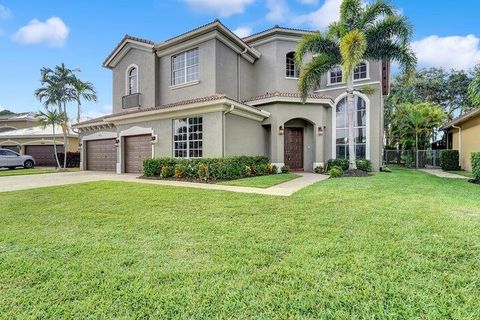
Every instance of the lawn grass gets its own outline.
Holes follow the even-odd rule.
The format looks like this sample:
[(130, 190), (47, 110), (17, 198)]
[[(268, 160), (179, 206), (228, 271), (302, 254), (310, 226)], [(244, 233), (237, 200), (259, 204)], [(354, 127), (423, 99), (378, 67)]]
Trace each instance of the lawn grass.
[(287, 173), (285, 174), (279, 174), (253, 177), (227, 181), (221, 182), (218, 184), (234, 186), (250, 187), (263, 188), (267, 188), (289, 181), (300, 177), (299, 175), (291, 173)]
[(0, 315), (4, 318), (100, 318), (215, 319), (224, 318), (287, 319), (480, 319), (480, 186), (457, 179), (443, 179), (414, 170), (393, 168), (393, 173), (378, 173), (366, 178), (329, 179), (306, 188), (290, 197), (279, 197), (120, 182), (99, 182), (4, 193), (0, 193)]
[(462, 176), (471, 178), (473, 177), (471, 172), (466, 171), (462, 170), (458, 170), (460, 171), (446, 171), (453, 174), (462, 175)]
[[(0, 170), (0, 178), (3, 177), (8, 176), (29, 175), (38, 174), (55, 173), (59, 173), (64, 172), (66, 171), (57, 171), (56, 169), (44, 168), (37, 168), (29, 169), (17, 168), (19, 169), (11, 170)], [(79, 171), (79, 169), (77, 168), (70, 168), (66, 170), (69, 172)]]

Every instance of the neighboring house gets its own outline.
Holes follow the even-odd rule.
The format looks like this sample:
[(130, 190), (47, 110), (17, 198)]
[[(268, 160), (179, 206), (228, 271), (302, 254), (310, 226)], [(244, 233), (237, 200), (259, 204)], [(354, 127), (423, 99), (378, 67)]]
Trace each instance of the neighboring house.
[[(312, 171), (315, 166), (322, 165), (330, 158), (347, 156), (345, 109), (346, 88), (340, 66), (324, 76), (316, 91), (311, 93), (305, 103), (301, 102), (297, 92), (299, 70), (294, 61), (295, 47), (300, 38), (311, 31), (275, 27), (241, 39), (217, 20), (213, 22), (159, 43), (126, 35), (104, 62), (103, 66), (113, 71), (113, 107), (112, 114), (73, 125), (80, 132), (82, 156), (81, 168), (85, 170), (101, 170), (122, 172), (141, 172), (143, 159), (154, 156), (175, 157), (217, 157), (247, 155), (266, 155), (277, 166), (289, 165), (293, 170)], [(357, 68), (354, 75), (356, 88), (366, 84), (376, 89), (372, 96), (356, 95), (356, 157), (371, 159), (375, 171), (381, 166), (383, 133), (383, 96), (388, 90), (389, 65), (380, 61), (366, 61)]]
[(38, 126), (37, 120), (35, 118), (35, 114), (30, 112), (25, 112), (27, 113), (23, 113), (4, 115), (0, 115), (0, 133), (3, 132), (31, 127)]
[[(30, 155), (34, 157), (37, 166), (56, 166), (52, 135), (53, 130), (51, 126), (44, 128), (40, 126), (35, 122), (37, 126), (33, 127), (15, 130), (0, 132), (0, 148), (4, 148), (13, 150), (23, 155)], [(71, 131), (68, 136), (69, 142), (68, 151), (74, 152), (78, 151), (78, 135)], [(57, 127), (56, 129), (55, 142), (57, 145), (57, 152), (63, 152), (64, 150), (63, 144), (64, 144), (63, 134), (61, 128)]]
[(447, 149), (459, 150), (460, 158), (460, 165), (464, 170), (471, 171), (472, 169), (470, 156), (472, 152), (480, 152), (480, 109), (472, 109), (442, 127), (446, 134), (447, 145)]

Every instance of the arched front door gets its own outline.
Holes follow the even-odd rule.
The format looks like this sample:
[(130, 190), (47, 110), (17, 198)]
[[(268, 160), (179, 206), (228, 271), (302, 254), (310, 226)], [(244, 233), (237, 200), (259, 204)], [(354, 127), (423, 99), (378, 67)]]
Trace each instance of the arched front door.
[(304, 128), (298, 127), (286, 127), (284, 133), (284, 162), (291, 170), (296, 171), (303, 171), (304, 163), (304, 149), (303, 151), (304, 143)]

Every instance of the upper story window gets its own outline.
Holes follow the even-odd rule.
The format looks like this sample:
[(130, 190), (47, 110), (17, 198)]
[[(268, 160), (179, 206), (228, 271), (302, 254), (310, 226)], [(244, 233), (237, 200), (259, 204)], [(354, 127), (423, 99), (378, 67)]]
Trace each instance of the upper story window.
[(300, 74), (300, 70), (297, 67), (295, 63), (295, 54), (294, 52), (290, 52), (286, 54), (286, 77), (289, 78), (298, 78)]
[(368, 66), (366, 62), (361, 62), (354, 70), (354, 80), (367, 79), (368, 75)]
[(342, 83), (343, 79), (343, 72), (341, 66), (336, 66), (330, 70), (329, 75), (329, 84), (335, 84)]
[(136, 66), (131, 66), (131, 67), (127, 69), (127, 95), (135, 94), (138, 93), (138, 67)]
[(171, 68), (172, 72), (171, 77), (171, 85), (179, 85), (199, 80), (199, 52), (198, 48), (196, 48), (191, 50), (174, 55), (171, 59)]

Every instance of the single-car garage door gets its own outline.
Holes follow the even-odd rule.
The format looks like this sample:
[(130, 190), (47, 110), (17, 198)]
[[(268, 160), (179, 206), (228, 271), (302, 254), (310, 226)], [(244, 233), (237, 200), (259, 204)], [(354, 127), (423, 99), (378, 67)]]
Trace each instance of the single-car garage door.
[[(25, 155), (29, 155), (33, 157), (37, 166), (47, 166), (56, 167), (56, 162), (54, 149), (54, 145), (48, 145), (30, 146), (26, 145), (25, 148)], [(64, 149), (63, 146), (57, 146), (57, 153), (63, 153)], [(63, 164), (63, 159), (59, 159), (60, 163)]]
[(151, 158), (152, 152), (151, 135), (140, 135), (136, 136), (128, 136), (124, 138), (124, 145), (125, 173), (140, 173), (142, 170), (143, 159)]
[(115, 144), (115, 139), (104, 139), (102, 140), (97, 140), (87, 141), (86, 154), (86, 159), (87, 161), (86, 166), (87, 170), (100, 171), (116, 171), (117, 151)]

